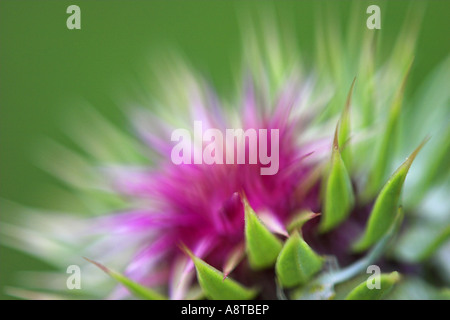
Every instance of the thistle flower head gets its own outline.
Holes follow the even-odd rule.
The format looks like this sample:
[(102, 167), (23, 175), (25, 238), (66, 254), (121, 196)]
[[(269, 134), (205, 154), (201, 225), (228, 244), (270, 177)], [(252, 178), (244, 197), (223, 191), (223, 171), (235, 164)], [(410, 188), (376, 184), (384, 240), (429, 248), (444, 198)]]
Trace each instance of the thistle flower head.
[[(317, 179), (312, 182), (314, 169), (329, 151), (329, 140), (316, 138), (303, 143), (300, 138), (307, 125), (299, 112), (293, 112), (309, 94), (302, 84), (288, 80), (272, 106), (262, 111), (257, 102), (261, 97), (257, 98), (252, 81), (246, 80), (243, 96), (236, 101), (237, 108), (229, 112), (218, 106), (219, 99), (210, 91), (201, 92), (211, 100), (200, 101), (198, 92), (190, 93), (188, 109), (192, 114), (192, 125), (200, 122), (204, 130), (213, 128), (222, 133), (223, 140), (209, 142), (195, 141), (195, 128), (191, 128), (187, 150), (189, 163), (174, 164), (170, 158), (175, 144), (168, 136), (165, 141), (161, 132), (152, 132), (151, 128), (145, 127), (145, 118), (141, 113), (137, 120), (138, 131), (152, 149), (158, 151), (161, 157), (153, 167), (128, 168), (124, 166), (106, 169), (114, 189), (118, 192), (144, 202), (136, 208), (99, 219), (98, 225), (110, 235), (119, 232), (132, 238), (142, 234), (151, 235), (152, 239), (141, 243), (137, 253), (125, 270), (125, 274), (136, 281), (145, 283), (159, 267), (167, 271), (159, 280), (170, 284), (171, 298), (183, 298), (184, 283), (193, 280), (188, 276), (195, 271), (189, 257), (179, 248), (180, 244), (187, 246), (198, 257), (220, 269), (225, 268), (233, 254), (244, 253), (245, 241), (245, 218), (243, 196), (270, 230), (285, 237), (289, 235), (285, 225), (301, 210), (318, 209)], [(198, 147), (203, 154), (208, 146), (219, 152), (223, 146), (220, 164), (195, 163), (194, 154)], [(261, 169), (272, 165), (260, 159), (263, 147), (276, 163), (277, 169), (274, 174), (266, 175), (261, 174)], [(243, 139), (227, 135), (226, 130), (240, 129)], [(273, 128), (277, 130), (276, 142), (270, 133)], [(166, 124), (166, 133), (177, 129)], [(216, 101), (216, 110), (210, 107), (209, 101)], [(233, 113), (239, 121), (227, 121)], [(237, 162), (240, 152), (244, 152), (241, 163)], [(180, 265), (185, 265), (181, 275), (176, 274), (180, 270)], [(304, 88), (296, 92), (288, 88)]]

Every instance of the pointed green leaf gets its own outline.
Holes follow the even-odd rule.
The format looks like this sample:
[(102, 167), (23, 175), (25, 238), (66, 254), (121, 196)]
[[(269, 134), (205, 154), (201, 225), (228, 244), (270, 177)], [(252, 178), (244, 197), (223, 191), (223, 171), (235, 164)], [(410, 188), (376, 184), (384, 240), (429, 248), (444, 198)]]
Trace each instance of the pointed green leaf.
[(297, 285), (306, 283), (311, 277), (321, 269), (323, 260), (320, 256), (316, 254), (302, 238), (297, 231), (295, 231), (288, 239), (278, 257), (276, 264), (276, 273), (281, 284), (285, 287), (292, 287)]
[(326, 182), (324, 201), (324, 208), (322, 217), (319, 228), (320, 232), (325, 232), (335, 227), (346, 219), (354, 203), (354, 199), (351, 181), (340, 153), (338, 142), (338, 137), (339, 123), (336, 128), (333, 145), (330, 170)]
[(254, 298), (257, 294), (257, 290), (248, 288), (229, 278), (224, 277), (223, 273), (213, 267), (197, 257), (188, 249), (184, 246), (184, 251), (188, 254), (193, 261), (195, 266), (199, 283), (204, 293), (209, 299), (220, 300), (249, 300)]
[(347, 295), (346, 300), (379, 300), (392, 289), (395, 284), (400, 280), (400, 276), (398, 272), (393, 272), (389, 274), (380, 274), (380, 287), (378, 290), (377, 288), (369, 289), (367, 284), (367, 280), (363, 282), (356, 287)]
[(386, 126), (378, 148), (376, 154), (375, 164), (370, 173), (366, 193), (366, 197), (370, 197), (378, 191), (389, 170), (389, 165), (394, 155), (397, 133), (397, 129), (400, 117), (402, 103), (407, 80), (412, 66), (412, 60), (403, 79), (400, 87), (396, 93), (392, 102)]
[(350, 148), (347, 143), (350, 136), (351, 127), (350, 116), (350, 108), (352, 97), (354, 87), (356, 79), (355, 77), (351, 85), (347, 98), (345, 107), (342, 113), (339, 121), (340, 125), (338, 137), (338, 142), (340, 146), (347, 145), (342, 149), (341, 155), (347, 167), (350, 167), (351, 155)]
[(294, 229), (301, 230), (301, 229), (305, 223), (312, 219), (321, 215), (320, 213), (315, 213), (311, 211), (301, 211), (301, 212), (294, 216), (294, 217), (288, 224), (287, 231), (291, 233)]
[(250, 206), (245, 196), (243, 197), (245, 212), (245, 227), (246, 249), (250, 264), (253, 269), (263, 269), (272, 266), (275, 262), (282, 247), (282, 243), (275, 235), (270, 232), (257, 216), (254, 211)]
[(349, 137), (351, 128), (350, 125), (350, 108), (356, 77), (355, 77), (352, 83), (349, 91), (348, 94), (345, 107), (341, 115), (340, 120), (340, 124), (339, 133), (338, 135), (339, 139), (338, 141), (341, 146), (345, 144)]
[(362, 237), (352, 248), (356, 251), (363, 251), (379, 240), (388, 230), (394, 221), (399, 203), (401, 192), (406, 176), (413, 161), (427, 140), (426, 138), (413, 152), (405, 161), (394, 173), (380, 192), (376, 200), (369, 218), (364, 235)]
[(147, 300), (166, 300), (167, 298), (160, 294), (146, 287), (139, 284), (119, 273), (110, 269), (99, 263), (87, 258), (83, 258), (85, 259), (98, 267), (117, 281), (123, 285), (135, 296), (142, 299)]

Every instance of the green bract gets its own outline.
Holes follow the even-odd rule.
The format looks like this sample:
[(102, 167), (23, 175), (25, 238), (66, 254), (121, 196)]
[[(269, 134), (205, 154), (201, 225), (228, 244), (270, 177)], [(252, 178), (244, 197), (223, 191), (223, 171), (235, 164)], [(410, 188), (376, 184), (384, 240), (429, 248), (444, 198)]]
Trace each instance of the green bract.
[(249, 205), (247, 200), (243, 197), (245, 212), (245, 229), (246, 249), (250, 265), (255, 269), (263, 269), (272, 266), (275, 262), (282, 247), (281, 241), (273, 234), (264, 225), (256, 215), (254, 211)]
[(404, 77), (401, 85), (396, 93), (391, 105), (386, 125), (377, 151), (375, 155), (375, 163), (369, 177), (369, 182), (367, 190), (369, 196), (374, 195), (381, 185), (384, 179), (388, 173), (389, 165), (392, 161), (394, 154), (396, 140), (399, 122), (400, 121), (401, 111), (406, 83), (413, 62), (411, 61)]
[(194, 256), (192, 252), (185, 248), (186, 253), (188, 254), (193, 261), (197, 272), (198, 281), (204, 292), (204, 293), (208, 298), (218, 300), (248, 300), (253, 298), (257, 295), (257, 290), (247, 288), (233, 280), (225, 277), (223, 273), (214, 268), (202, 260)]
[(323, 259), (314, 252), (302, 238), (296, 230), (285, 243), (283, 248), (278, 257), (275, 268), (279, 280), (282, 286), (289, 288), (297, 285), (306, 283), (312, 276), (320, 270), (323, 262)]
[(389, 274), (381, 274), (377, 280), (374, 281), (379, 281), (379, 287), (375, 287), (369, 288), (370, 283), (368, 285), (369, 280), (363, 282), (355, 288), (347, 295), (346, 300), (379, 300), (392, 289), (392, 288), (400, 279), (398, 272), (393, 272)]
[(339, 127), (337, 127), (335, 133), (332, 152), (330, 172), (326, 180), (324, 206), (324, 210), (320, 226), (320, 231), (324, 232), (333, 228), (346, 219), (354, 203), (354, 199), (351, 181), (344, 163), (341, 156), (338, 143), (338, 135)]
[(166, 300), (167, 298), (153, 290), (150, 289), (137, 283), (118, 272), (112, 270), (99, 263), (89, 259), (85, 258), (87, 261), (91, 262), (124, 286), (136, 297), (145, 300)]
[(372, 245), (384, 235), (391, 226), (395, 218), (399, 204), (400, 197), (404, 181), (413, 161), (427, 140), (424, 140), (395, 172), (388, 181), (380, 192), (375, 202), (364, 234), (360, 240), (353, 245), (354, 251), (361, 251), (366, 249)]

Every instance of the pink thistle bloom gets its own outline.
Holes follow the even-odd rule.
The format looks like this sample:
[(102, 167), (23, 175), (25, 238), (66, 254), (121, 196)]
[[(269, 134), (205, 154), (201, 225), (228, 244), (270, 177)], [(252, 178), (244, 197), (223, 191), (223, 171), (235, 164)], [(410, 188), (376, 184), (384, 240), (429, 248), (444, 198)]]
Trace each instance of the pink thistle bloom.
[[(169, 284), (169, 298), (183, 299), (195, 273), (192, 262), (180, 248), (180, 244), (186, 245), (198, 257), (220, 270), (224, 270), (225, 266), (233, 253), (244, 247), (244, 208), (240, 193), (245, 194), (251, 206), (270, 230), (282, 237), (287, 236), (286, 225), (292, 217), (302, 209), (317, 211), (319, 207), (317, 179), (312, 183), (314, 169), (330, 151), (330, 139), (320, 139), (306, 143), (299, 140), (305, 130), (305, 117), (297, 110), (310, 93), (305, 90), (295, 90), (303, 86), (296, 81), (290, 82), (280, 94), (272, 107), (265, 110), (259, 107), (252, 84), (248, 81), (244, 96), (237, 112), (243, 119), (239, 127), (225, 121), (224, 108), (207, 108), (193, 98), (190, 108), (196, 118), (199, 114), (204, 126), (221, 130), (224, 136), (227, 128), (240, 129), (278, 129), (279, 168), (275, 175), (261, 175), (260, 168), (266, 166), (259, 161), (255, 164), (224, 164), (205, 164), (173, 164), (170, 158), (170, 151), (174, 145), (167, 136), (170, 129), (166, 128), (166, 139), (157, 133), (141, 130), (144, 122), (139, 118), (138, 130), (151, 149), (156, 150), (162, 155), (159, 161), (153, 168), (122, 168), (111, 171), (114, 188), (124, 195), (150, 202), (151, 206), (134, 209), (100, 219), (101, 229), (113, 236), (116, 232), (131, 238), (144, 234), (148, 235), (139, 243), (139, 249), (125, 270), (125, 275), (138, 282), (149, 285)], [(247, 142), (245, 148), (247, 160), (253, 151)], [(271, 145), (269, 134), (267, 144)], [(209, 97), (213, 96), (213, 92), (208, 92)]]

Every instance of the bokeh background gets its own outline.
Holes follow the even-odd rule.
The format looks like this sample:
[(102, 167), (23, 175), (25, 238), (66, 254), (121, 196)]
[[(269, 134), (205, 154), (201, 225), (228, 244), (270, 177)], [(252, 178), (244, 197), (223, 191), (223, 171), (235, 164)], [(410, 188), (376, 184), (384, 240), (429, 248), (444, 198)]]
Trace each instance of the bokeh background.
[[(220, 93), (226, 93), (233, 85), (234, 66), (240, 63), (242, 25), (239, 20), (242, 14), (257, 14), (263, 6), (272, 10), (279, 19), (290, 19), (305, 59), (314, 59), (315, 19), (319, 11), (332, 9), (338, 21), (345, 22), (349, 18), (353, 1), (127, 1), (27, 1), (1, 0), (0, 5), (0, 198), (4, 201), (53, 210), (65, 210), (68, 197), (73, 208), (82, 206), (61, 187), (56, 179), (38, 167), (36, 160), (41, 141), (48, 137), (70, 145), (70, 141), (64, 133), (65, 125), (76, 113), (78, 103), (84, 101), (94, 106), (106, 117), (120, 126), (128, 126), (120, 110), (124, 95), (133, 100), (133, 85), (149, 68), (149, 57), (154, 53), (169, 48), (178, 50), (197, 68), (207, 75)], [(414, 65), (407, 90), (414, 91), (437, 64), (449, 54), (450, 1), (426, 1), (424, 17), (420, 30)], [(410, 6), (423, 5), (425, 1), (360, 1), (361, 15), (366, 16), (365, 9), (371, 4), (380, 5), (382, 17), (382, 29), (377, 31), (381, 39), (382, 55), (388, 55)], [(49, 270), (50, 266), (32, 257), (0, 245), (0, 299), (11, 299), (3, 291), (2, 287), (17, 285), (21, 271)], [(81, 30), (67, 30), (66, 25), (66, 9), (71, 3), (81, 7)], [(2, 209), (1, 215), (9, 214)]]

